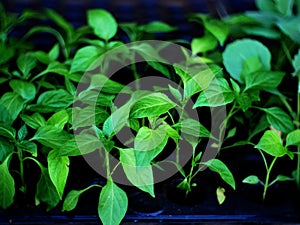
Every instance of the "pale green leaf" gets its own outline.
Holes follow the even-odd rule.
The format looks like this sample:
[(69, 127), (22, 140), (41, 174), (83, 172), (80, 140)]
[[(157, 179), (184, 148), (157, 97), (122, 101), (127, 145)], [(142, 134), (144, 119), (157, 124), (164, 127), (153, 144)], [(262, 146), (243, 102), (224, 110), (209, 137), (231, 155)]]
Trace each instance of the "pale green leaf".
[(63, 129), (65, 125), (69, 120), (69, 116), (66, 110), (63, 110), (59, 111), (53, 114), (47, 121), (47, 125), (53, 126), (58, 128), (59, 129), (63, 130)]
[(243, 183), (252, 184), (254, 185), (259, 183), (260, 181), (258, 177), (254, 175), (251, 175), (247, 177), (242, 181)]
[(288, 134), (286, 137), (286, 147), (288, 146), (295, 145), (299, 146), (300, 144), (300, 130), (298, 129), (296, 130), (295, 130), (289, 133)]
[(212, 34), (208, 33), (203, 36), (204, 37), (198, 38), (193, 38), (192, 42), (191, 43), (191, 47), (193, 55), (197, 55), (199, 53), (203, 53), (214, 50), (217, 46), (217, 40)]

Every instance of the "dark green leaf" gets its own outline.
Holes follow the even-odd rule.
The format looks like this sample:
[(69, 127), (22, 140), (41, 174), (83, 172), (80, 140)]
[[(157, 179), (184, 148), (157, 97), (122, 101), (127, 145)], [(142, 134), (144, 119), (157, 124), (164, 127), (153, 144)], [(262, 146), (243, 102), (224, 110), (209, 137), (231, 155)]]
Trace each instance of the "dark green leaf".
[(300, 48), (298, 52), (294, 57), (294, 58), (292, 62), (294, 70), (293, 75), (293, 76), (297, 76), (300, 77)]
[[(24, 106), (25, 102), (25, 101), (19, 94), (12, 92), (7, 92), (1, 97), (0, 102), (0, 106), (4, 107), (3, 111), (1, 108), (1, 114), (6, 114), (8, 120), (2, 122), (7, 122), (8, 124), (12, 124), (14, 120), (18, 117), (19, 114), (22, 110)], [(0, 117), (0, 122), (1, 120), (1, 115)]]
[(56, 206), (59, 202), (60, 198), (58, 193), (55, 187), (50, 178), (48, 171), (49, 170), (41, 165), (40, 164), (41, 172), (41, 176), (37, 184), (37, 187), (35, 197), (36, 201), (36, 205), (39, 205), (41, 201), (47, 204), (47, 211), (48, 211)]
[(5, 138), (1, 137), (0, 138), (0, 164), (4, 162), (4, 161), (8, 156), (9, 155), (14, 151), (14, 145)]
[(43, 116), (42, 117), (39, 113), (35, 113), (30, 116), (29, 115), (21, 114), (21, 117), (23, 121), (24, 121), (26, 125), (34, 129), (37, 129), (46, 125), (46, 121)]
[(16, 133), (15, 129), (8, 125), (4, 123), (0, 123), (0, 136), (6, 137), (7, 138), (12, 141), (14, 141), (16, 137)]
[(24, 138), (28, 135), (28, 131), (26, 125), (24, 124), (18, 131), (18, 139), (21, 140), (26, 139)]
[(37, 104), (31, 105), (29, 107), (30, 110), (33, 111), (45, 113), (54, 112), (64, 109), (71, 105), (73, 102), (73, 97), (66, 91), (62, 89), (58, 89), (60, 90), (55, 90), (47, 91), (41, 94), (37, 100)]
[(125, 215), (128, 207), (128, 201), (126, 193), (110, 180), (108, 180), (107, 184), (104, 186), (101, 192), (99, 201), (98, 210), (98, 214), (103, 224), (104, 225), (116, 225), (121, 223), (121, 221)]
[(264, 109), (264, 110), (267, 114), (267, 119), (270, 124), (275, 128), (285, 133), (288, 133), (293, 130), (294, 126), (293, 127), (293, 123), (289, 115), (282, 110), (281, 108), (277, 107), (271, 107), (273, 108)]
[(33, 142), (25, 140), (22, 141), (17, 145), (20, 150), (21, 148), (23, 152), (24, 151), (31, 153), (34, 157), (37, 157), (38, 153), (37, 155), (37, 145)]
[(27, 54), (23, 54), (18, 57), (17, 62), (18, 67), (22, 73), (25, 78), (28, 78), (30, 74), (30, 71), (35, 68), (36, 64), (36, 57), (31, 53), (25, 53)]
[(299, 22), (300, 16), (289, 18), (282, 18), (277, 22), (277, 26), (281, 29), (281, 31), (285, 34), (295, 42), (298, 44), (300, 44), (300, 29), (299, 31), (300, 26)]
[(36, 89), (34, 85), (32, 83), (20, 80), (11, 80), (9, 83), (10, 87), (12, 88), (14, 92), (18, 93), (23, 98), (27, 101), (30, 101), (34, 99), (36, 95)]
[(14, 201), (15, 189), (15, 185), (14, 180), (9, 171), (8, 166), (9, 163), (8, 163), (11, 157), (9, 155), (0, 166), (0, 207), (4, 209), (8, 208)]

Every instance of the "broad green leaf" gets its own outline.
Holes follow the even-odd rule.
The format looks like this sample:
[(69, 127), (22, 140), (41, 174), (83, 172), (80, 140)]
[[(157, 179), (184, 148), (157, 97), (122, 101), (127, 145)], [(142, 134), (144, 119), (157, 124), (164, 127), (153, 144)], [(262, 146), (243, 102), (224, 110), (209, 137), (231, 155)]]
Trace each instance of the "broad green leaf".
[(84, 127), (88, 126), (97, 125), (104, 122), (109, 116), (109, 114), (105, 108), (101, 107), (97, 107), (94, 109), (91, 107), (80, 108), (78, 107), (74, 107), (73, 110), (72, 114), (73, 118), (72, 125), (74, 129), (76, 129), (80, 127)]
[[(294, 70), (293, 75), (293, 76), (297, 76), (300, 77), (300, 47), (298, 51), (298, 52), (294, 57), (294, 58), (292, 62)], [(298, 91), (300, 91), (299, 89)]]
[(253, 55), (255, 56), (248, 57), (243, 63), (242, 71), (241, 73), (241, 77), (244, 81), (247, 76), (251, 76), (251, 74), (262, 70), (262, 64), (258, 55)]
[(184, 95), (186, 98), (191, 96), (199, 92), (207, 89), (215, 77), (215, 76), (212, 70), (208, 69), (204, 69), (206, 70), (201, 71), (195, 75), (191, 77), (192, 78), (188, 80), (184, 86)]
[(230, 77), (230, 82), (232, 86), (232, 87), (236, 94), (239, 94), (241, 90), (241, 89), (238, 83), (236, 82), (231, 78)]
[(118, 25), (115, 19), (108, 11), (100, 9), (92, 9), (87, 12), (88, 21), (88, 25), (92, 27), (94, 31), (95, 35), (107, 41), (113, 37), (114, 37), (117, 31)]
[(9, 83), (10, 87), (12, 88), (14, 92), (18, 94), (24, 99), (27, 101), (30, 101), (34, 99), (36, 95), (36, 89), (34, 85), (32, 83), (20, 80), (11, 80)]
[(246, 34), (250, 35), (254, 35), (263, 37), (271, 39), (276, 39), (276, 40), (280, 39), (281, 35), (281, 33), (273, 28), (274, 27), (266, 27), (251, 25), (253, 26), (249, 26), (245, 25), (247, 26), (242, 27), (243, 32)]
[(216, 189), (216, 193), (218, 202), (220, 205), (223, 204), (226, 198), (225, 193), (225, 189), (221, 187), (219, 187)]
[[(68, 67), (64, 64), (57, 61), (52, 61), (54, 62), (50, 62), (45, 70), (36, 75), (32, 80), (36, 80), (36, 79), (48, 74), (56, 74), (64, 76), (68, 76), (69, 74)], [(40, 80), (40, 82), (44, 82), (45, 83), (47, 81)], [(49, 86), (52, 84), (48, 84)]]
[(208, 161), (203, 164), (207, 165), (210, 170), (219, 174), (223, 180), (235, 190), (236, 186), (235, 187), (235, 182), (234, 178), (232, 174), (228, 168), (223, 162), (218, 159), (212, 159)]
[(205, 91), (201, 92), (194, 105), (193, 108), (204, 106), (213, 107), (225, 105), (230, 103), (234, 100), (235, 96), (234, 93), (230, 88), (228, 82), (223, 78), (217, 78), (219, 79), (214, 79), (209, 86)]
[(62, 199), (69, 172), (69, 167), (70, 161), (68, 157), (66, 156), (60, 156), (60, 151), (58, 150), (54, 150), (50, 151), (47, 158), (48, 166), (48, 170), (50, 178), (54, 185), (60, 197), (60, 199)]
[(70, 72), (71, 73), (79, 72), (83, 72), (87, 71), (100, 56), (102, 53), (103, 55), (104, 50), (98, 47), (94, 46), (86, 46), (82, 48), (81, 48), (76, 52), (74, 57), (72, 61)]
[(169, 69), (168, 66), (158, 62), (152, 61), (147, 61), (147, 64), (151, 66), (151, 67), (159, 72), (165, 76), (169, 79), (171, 79), (171, 74)]
[(8, 208), (14, 202), (15, 188), (15, 183), (13, 178), (10, 173), (8, 168), (9, 166), (9, 161), (11, 157), (12, 156), (8, 156), (0, 166), (0, 207), (4, 209)]
[[(0, 106), (4, 107), (2, 111), (1, 109), (1, 114), (6, 114), (7, 116), (7, 121), (2, 121), (5, 122), (8, 124), (12, 124), (16, 119), (24, 107), (25, 101), (19, 94), (12, 92), (6, 92), (0, 99)], [(0, 115), (0, 119), (1, 121), (1, 117)]]
[(244, 63), (249, 57), (258, 56), (262, 65), (262, 70), (267, 71), (271, 69), (271, 54), (269, 50), (263, 44), (258, 41), (250, 39), (242, 39), (234, 42), (230, 44), (228, 44), (223, 54), (223, 62), (226, 69), (230, 74), (232, 78), (236, 79), (240, 84), (245, 82), (241, 75), (243, 68)]
[(251, 175), (249, 176), (242, 180), (244, 181), (242, 181), (243, 183), (252, 184), (254, 185), (260, 183), (260, 181), (258, 177), (254, 175)]
[(35, 195), (36, 205), (39, 205), (41, 201), (47, 204), (47, 211), (48, 211), (55, 207), (59, 203), (60, 199), (59, 195), (55, 187), (50, 178), (49, 174), (48, 169), (44, 167), (41, 165), (39, 165), (41, 170), (41, 175), (39, 180), (37, 184), (36, 194)]
[(71, 95), (75, 96), (76, 94), (76, 88), (75, 86), (66, 75), (65, 77), (65, 83), (66, 89)]
[(181, 121), (182, 122), (174, 125), (175, 128), (179, 128), (182, 133), (193, 136), (197, 138), (204, 137), (208, 138), (212, 135), (211, 134), (200, 122), (196, 120), (191, 118), (188, 118)]
[(161, 145), (163, 141), (164, 141), (167, 134), (167, 133), (166, 129), (162, 126), (161, 125), (158, 129), (154, 130), (144, 126), (145, 127), (141, 127), (138, 132), (134, 141), (134, 147), (136, 151), (148, 151), (156, 148)]
[(36, 104), (28, 106), (28, 108), (32, 111), (40, 112), (43, 113), (56, 112), (66, 108), (72, 104), (73, 102), (73, 97), (66, 91), (62, 89), (58, 89), (60, 90), (55, 90), (47, 91), (41, 94), (38, 99)]
[(193, 38), (192, 42), (191, 43), (191, 47), (193, 55), (197, 55), (199, 53), (203, 53), (214, 50), (217, 46), (217, 40), (212, 34), (208, 33), (206, 33), (203, 37), (199, 38)]
[(293, 127), (293, 123), (289, 115), (282, 110), (281, 108), (277, 107), (273, 107), (266, 109), (262, 109), (266, 112), (268, 121), (272, 126), (278, 130), (282, 131), (284, 133), (288, 133), (293, 130), (294, 126)]
[(287, 149), (282, 145), (282, 141), (280, 137), (277, 132), (278, 131), (272, 130), (267, 130), (263, 135), (257, 145), (255, 145), (255, 148), (262, 150), (267, 153), (275, 157), (280, 157), (284, 156), (287, 152)]
[(255, 1), (257, 8), (261, 10), (261, 11), (274, 12), (276, 11), (276, 8), (273, 0), (255, 0)]
[(103, 148), (105, 143), (103, 143), (104, 141), (99, 140), (99, 136), (98, 138), (96, 133), (95, 135), (95, 130), (92, 128), (85, 130), (75, 136), (75, 139), (71, 138), (68, 140), (58, 148), (61, 156), (77, 156), (90, 153)]
[(21, 114), (21, 117), (23, 121), (24, 121), (26, 125), (34, 129), (37, 129), (46, 125), (46, 121), (43, 116), (38, 113), (35, 113), (30, 116), (29, 115)]
[(262, 72), (258, 72), (246, 75), (245, 78), (246, 87), (245, 90), (252, 89), (256, 89), (265, 90), (277, 88), (277, 87), (281, 82), (285, 74), (286, 73), (281, 72), (265, 71), (260, 71)]
[(51, 62), (52, 61), (56, 61), (59, 56), (60, 48), (59, 49), (59, 45), (58, 43), (54, 45), (50, 51), (49, 50), (48, 56)]
[(223, 46), (225, 41), (226, 41), (227, 37), (229, 33), (229, 29), (228, 25), (224, 22), (220, 20), (214, 19), (212, 20), (204, 20), (204, 27), (217, 39), (221, 46)]
[(300, 26), (299, 21), (300, 17), (299, 15), (291, 18), (280, 18), (280, 20), (276, 23), (277, 25), (281, 30), (281, 31), (298, 44), (300, 44), (300, 29), (299, 31)]
[(161, 93), (152, 93), (148, 95), (143, 97), (137, 101), (133, 105), (130, 113), (130, 117), (134, 118), (155, 117), (165, 113), (176, 106), (176, 103), (175, 103), (168, 98), (165, 94)]
[(131, 148), (129, 149), (120, 149), (120, 160), (122, 164), (123, 169), (129, 181), (135, 186), (143, 191), (148, 193), (152, 196), (154, 197), (154, 181), (152, 168), (151, 164), (142, 166), (137, 165), (136, 158), (135, 150)]
[(14, 145), (8, 140), (6, 138), (0, 137), (0, 166), (1, 164), (14, 150)]
[(71, 135), (65, 131), (62, 130), (54, 126), (48, 125), (46, 126), (40, 127), (35, 134), (30, 140), (30, 141), (35, 140), (42, 144), (42, 145), (55, 149), (59, 148), (63, 145), (69, 140), (70, 140), (72, 135)]
[(289, 133), (288, 134), (286, 137), (286, 148), (287, 146), (296, 145), (300, 145), (300, 130), (298, 129), (296, 130), (295, 130)]
[(108, 180), (107, 184), (104, 186), (100, 194), (100, 196), (98, 208), (98, 214), (103, 224), (104, 225), (115, 225), (120, 224), (126, 213), (128, 206), (128, 199), (126, 193), (110, 180)]
[(5, 63), (9, 61), (14, 55), (15, 53), (15, 49), (11, 47), (5, 46), (7, 45), (1, 42), (0, 45), (0, 52), (5, 52), (5, 54), (0, 54), (0, 65)]
[(293, 8), (294, 0), (275, 0), (275, 6), (278, 12), (285, 16), (292, 16), (293, 12)]
[(14, 141), (16, 137), (16, 133), (15, 129), (8, 125), (4, 123), (0, 123), (0, 136), (8, 138), (9, 140)]
[(177, 29), (176, 27), (172, 26), (169, 25), (163, 22), (159, 21), (153, 21), (144, 25), (140, 25), (138, 28), (144, 32), (153, 33), (171, 32)]
[(21, 142), (17, 144), (17, 147), (21, 149), (23, 151), (29, 152), (30, 153), (35, 157), (37, 157), (38, 153), (37, 152), (37, 145), (33, 142), (25, 140), (21, 141)]
[(69, 120), (69, 116), (66, 110), (63, 110), (59, 111), (52, 115), (47, 121), (47, 125), (50, 125), (58, 128), (59, 129), (63, 130), (63, 129), (65, 125)]
[(17, 64), (20, 71), (22, 72), (23, 76), (23, 77), (28, 78), (30, 75), (30, 71), (35, 68), (37, 63), (36, 62), (36, 57), (31, 53), (27, 53), (19, 56), (17, 60)]
[(91, 78), (91, 83), (90, 81), (89, 89), (93, 89), (97, 90), (111, 94), (118, 94), (122, 92), (129, 93), (130, 93), (130, 88), (124, 87), (125, 86), (121, 84), (110, 79), (106, 76), (102, 74), (94, 74)]

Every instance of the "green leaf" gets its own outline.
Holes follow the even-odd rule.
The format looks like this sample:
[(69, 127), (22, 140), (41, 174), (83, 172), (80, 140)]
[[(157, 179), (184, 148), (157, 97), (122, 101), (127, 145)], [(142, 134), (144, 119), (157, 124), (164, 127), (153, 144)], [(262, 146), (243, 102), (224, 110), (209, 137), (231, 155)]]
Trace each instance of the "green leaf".
[(282, 110), (281, 108), (277, 107), (272, 107), (267, 109), (263, 109), (267, 114), (267, 119), (270, 124), (275, 128), (278, 130), (282, 131), (284, 133), (288, 133), (293, 130), (294, 126), (293, 127), (293, 123), (289, 115)]
[(76, 52), (71, 65), (70, 73), (80, 72), (84, 72), (91, 68), (91, 67), (102, 54), (103, 54), (104, 50), (98, 47), (94, 46), (86, 46), (82, 48), (81, 48)]
[(36, 89), (34, 85), (32, 83), (20, 80), (11, 80), (9, 83), (10, 86), (13, 90), (15, 92), (21, 96), (21, 97), (27, 101), (30, 101), (34, 99), (36, 95)]
[(250, 39), (241, 39), (227, 45), (227, 46), (223, 54), (223, 62), (226, 69), (228, 71), (232, 78), (236, 79), (240, 83), (244, 83), (244, 79), (241, 76), (243, 68), (244, 62), (249, 58), (258, 56), (262, 65), (262, 70), (267, 71), (271, 69), (271, 54), (269, 50), (263, 44), (258, 41)]
[(203, 37), (199, 38), (193, 38), (192, 42), (191, 43), (191, 47), (193, 55), (197, 55), (199, 53), (204, 53), (213, 50), (217, 47), (217, 40), (214, 36), (209, 33), (206, 33)]
[(186, 98), (191, 96), (199, 92), (207, 89), (215, 77), (215, 76), (214, 72), (210, 69), (206, 69), (202, 71), (193, 76), (185, 83), (184, 88), (184, 95)]
[(277, 26), (281, 29), (281, 31), (298, 44), (300, 44), (300, 29), (299, 31), (300, 26), (299, 21), (300, 17), (299, 15), (291, 18), (279, 18), (281, 19), (277, 22)]
[(61, 130), (63, 130), (63, 129), (65, 125), (69, 120), (69, 116), (66, 110), (62, 110), (60, 111), (59, 111), (54, 114), (48, 119), (47, 124), (48, 125), (50, 125), (56, 127)]
[(131, 104), (127, 103), (112, 113), (106, 120), (103, 125), (103, 133), (104, 131), (105, 135), (110, 136), (113, 134), (117, 134), (127, 123), (129, 117), (130, 109), (130, 105)]
[(242, 181), (243, 183), (252, 184), (254, 185), (260, 183), (260, 181), (258, 177), (254, 175), (251, 175), (247, 177)]
[(48, 211), (53, 208), (59, 203), (60, 199), (59, 195), (55, 187), (50, 178), (49, 174), (48, 169), (39, 164), (41, 171), (41, 175), (39, 180), (37, 184), (37, 187), (35, 197), (36, 201), (36, 205), (39, 205), (40, 201), (41, 201), (47, 204), (47, 211)]
[(257, 145), (255, 145), (255, 148), (262, 150), (267, 153), (275, 157), (281, 157), (285, 155), (287, 153), (287, 149), (282, 145), (282, 142), (280, 137), (277, 132), (278, 131), (272, 130), (267, 130), (263, 135)]
[(176, 106), (176, 103), (175, 103), (168, 98), (165, 94), (161, 93), (152, 93), (150, 94), (145, 96), (136, 101), (132, 107), (130, 114), (130, 117), (137, 118), (151, 117), (155, 117), (165, 113)]
[(60, 49), (59, 48), (59, 44), (57, 44), (59, 43), (55, 44), (51, 50), (49, 51), (48, 56), (50, 61), (48, 62), (49, 64), (50, 62), (51, 61), (56, 61), (59, 56)]
[(194, 105), (193, 108), (204, 106), (213, 107), (225, 105), (230, 103), (233, 102), (233, 101), (235, 97), (234, 93), (230, 88), (228, 82), (223, 78), (217, 78), (219, 79), (214, 79), (209, 86), (205, 91), (201, 92)]
[(37, 129), (46, 125), (46, 121), (43, 116), (38, 113), (35, 113), (30, 116), (29, 115), (21, 114), (21, 117), (23, 121), (24, 121), (26, 125), (34, 129)]
[(6, 137), (7, 138), (12, 141), (14, 141), (16, 137), (16, 133), (15, 129), (8, 125), (4, 123), (0, 123), (0, 136)]
[(33, 142), (25, 140), (24, 140), (19, 143), (17, 145), (18, 148), (22, 149), (22, 151), (24, 151), (28, 152), (32, 154), (32, 156), (37, 157), (38, 153), (37, 152), (37, 145)]
[(27, 54), (23, 54), (18, 57), (17, 62), (18, 67), (22, 73), (23, 75), (23, 77), (28, 78), (30, 75), (30, 71), (35, 68), (37, 63), (36, 62), (36, 57), (31, 53), (25, 53)]
[(88, 10), (87, 14), (88, 20), (88, 25), (92, 27), (94, 31), (95, 35), (107, 41), (113, 37), (114, 37), (117, 31), (118, 25), (115, 19), (108, 11), (100, 9), (91, 9), (93, 10)]
[(265, 90), (277, 88), (277, 87), (281, 82), (285, 74), (286, 73), (281, 72), (265, 71), (260, 71), (262, 72), (258, 72), (246, 75), (245, 78), (246, 87), (245, 90), (252, 89), (256, 89)]
[(182, 120), (181, 123), (175, 125), (174, 127), (179, 128), (181, 132), (188, 135), (193, 136), (197, 138), (203, 137), (208, 138), (211, 136), (211, 133), (198, 121), (191, 118), (189, 118)]
[(124, 87), (125, 86), (108, 78), (108, 77), (102, 74), (94, 74), (91, 78), (91, 83), (90, 81), (89, 89), (93, 89), (97, 90), (111, 94), (118, 94), (122, 92), (125, 93), (130, 93), (130, 88)]
[(287, 16), (292, 16), (293, 12), (293, 10), (294, 0), (284, 0), (286, 1), (280, 0), (275, 0), (275, 6), (278, 12), (280, 12), (282, 15)]
[(204, 26), (219, 42), (221, 46), (223, 46), (225, 41), (226, 41), (227, 37), (229, 33), (229, 29), (228, 25), (224, 22), (220, 20), (214, 19), (210, 20), (204, 20)]
[(100, 194), (100, 196), (98, 208), (98, 214), (103, 224), (104, 225), (115, 225), (120, 224), (126, 213), (128, 206), (128, 199), (125, 192), (116, 185), (116, 184), (112, 182), (114, 181), (108, 180), (107, 184), (104, 186)]
[(152, 33), (160, 33), (171, 32), (177, 29), (176, 27), (171, 26), (166, 23), (159, 21), (153, 21), (147, 24), (143, 25), (142, 25), (138, 27), (139, 29), (145, 32)]
[(173, 87), (170, 85), (168, 85), (169, 89), (169, 90), (175, 99), (180, 102), (182, 101), (182, 96), (181, 92), (177, 89)]
[[(15, 121), (19, 114), (22, 110), (24, 106), (25, 102), (25, 101), (19, 94), (12, 92), (7, 92), (1, 97), (0, 102), (0, 106), (4, 107), (5, 108), (1, 109), (1, 114), (6, 114), (7, 118), (7, 120), (2, 122), (6, 122), (7, 124), (11, 124)], [(1, 120), (1, 115), (0, 117), (0, 122)]]
[(58, 89), (60, 90), (55, 90), (47, 91), (41, 94), (37, 100), (37, 104), (31, 105), (28, 108), (32, 111), (40, 112), (43, 113), (56, 112), (60, 110), (64, 109), (71, 105), (73, 102), (73, 97), (66, 91), (62, 89)]
[(251, 76), (251, 74), (260, 71), (262, 71), (262, 64), (258, 55), (253, 55), (255, 56), (248, 57), (243, 63), (242, 71), (241, 74), (241, 78), (244, 80), (246, 76)]
[(292, 181), (295, 179), (284, 175), (278, 175), (275, 180), (275, 182), (281, 181), (279, 182), (288, 181)]
[(0, 57), (0, 65), (5, 63), (9, 61), (14, 55), (15, 53), (15, 49), (11, 47), (5, 46), (7, 45), (1, 42), (0, 45), (0, 52), (5, 52), (5, 54), (1, 54)]
[(300, 144), (300, 130), (298, 129), (296, 130), (295, 130), (289, 133), (288, 134), (286, 137), (286, 147), (288, 146), (295, 145), (299, 146)]
[(14, 202), (15, 188), (15, 184), (14, 180), (9, 171), (8, 166), (11, 156), (8, 156), (0, 166), (0, 207), (4, 209), (8, 208)]
[(24, 138), (28, 135), (28, 131), (26, 125), (24, 124), (18, 131), (18, 139), (21, 140), (26, 139)]
[(50, 151), (47, 158), (48, 164), (48, 170), (50, 178), (54, 185), (59, 195), (60, 199), (62, 199), (69, 172), (69, 167), (70, 161), (68, 157), (66, 156), (60, 156), (60, 151), (58, 150), (54, 150)]
[(6, 138), (0, 137), (0, 164), (4, 162), (3, 161), (14, 151), (14, 145), (8, 140)]
[(300, 77), (300, 48), (298, 52), (294, 57), (294, 58), (292, 62), (294, 70), (293, 74), (291, 75)]
[(258, 123), (256, 123), (254, 128), (250, 133), (249, 138), (248, 136), (248, 140), (251, 140), (253, 137), (261, 132), (266, 130), (270, 125), (267, 120), (266, 117), (266, 115), (264, 115), (259, 119)]
[(141, 190), (148, 193), (152, 196), (154, 197), (154, 181), (152, 167), (149, 163), (149, 165), (145, 165), (143, 166), (137, 165), (136, 153), (134, 149), (130, 148), (131, 149), (121, 149), (119, 150), (120, 154), (120, 160), (122, 164), (123, 169), (129, 181), (135, 186)]
[(257, 8), (261, 10), (262, 11), (271, 12), (275, 12), (276, 10), (276, 8), (273, 0), (255, 0), (255, 1)]
[(39, 128), (35, 134), (30, 140), (30, 141), (35, 140), (42, 144), (42, 145), (55, 149), (59, 148), (63, 145), (70, 139), (71, 139), (71, 135), (65, 131), (62, 130), (54, 126), (48, 125), (47, 126), (41, 127)]
[(235, 190), (236, 186), (235, 187), (235, 182), (234, 178), (232, 174), (228, 168), (223, 162), (218, 159), (212, 159), (208, 161), (204, 163), (204, 164), (208, 166), (210, 170), (219, 174), (224, 181), (228, 184)]
[(69, 192), (66, 197), (63, 204), (63, 208), (62, 211), (69, 211), (73, 210), (76, 206), (78, 202), (80, 196), (83, 192), (83, 190), (73, 190)]
[(276, 39), (276, 40), (280, 39), (281, 35), (281, 33), (273, 28), (274, 27), (270, 27), (254, 26), (256, 25), (249, 26), (245, 25), (242, 29), (244, 33), (250, 35), (254, 35), (263, 37), (271, 39)]

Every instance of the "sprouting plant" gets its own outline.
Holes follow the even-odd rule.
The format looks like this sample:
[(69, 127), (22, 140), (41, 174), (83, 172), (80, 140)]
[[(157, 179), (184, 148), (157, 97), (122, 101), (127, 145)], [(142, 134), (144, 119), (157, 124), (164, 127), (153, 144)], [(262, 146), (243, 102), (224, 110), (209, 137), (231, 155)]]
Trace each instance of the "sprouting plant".
[[(277, 160), (284, 156), (288, 156), (292, 160), (297, 152), (293, 152), (288, 149), (294, 145), (299, 146), (300, 135), (300, 131), (296, 130), (289, 133), (286, 137), (286, 143), (284, 143), (278, 131), (274, 130), (267, 130), (263, 135), (259, 141), (257, 145), (254, 146), (260, 153), (264, 163), (266, 171), (266, 175), (265, 179), (261, 179), (255, 175), (251, 175), (247, 177), (243, 180), (244, 183), (253, 184), (260, 184), (264, 187), (263, 192), (262, 199), (265, 200), (266, 198), (268, 188), (277, 182), (284, 181), (291, 181), (295, 179), (284, 175), (277, 175), (277, 177), (271, 181), (270, 179), (272, 170)], [(267, 155), (270, 156), (270, 161), (269, 163)]]

